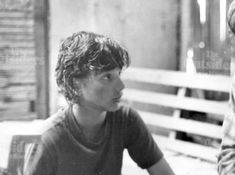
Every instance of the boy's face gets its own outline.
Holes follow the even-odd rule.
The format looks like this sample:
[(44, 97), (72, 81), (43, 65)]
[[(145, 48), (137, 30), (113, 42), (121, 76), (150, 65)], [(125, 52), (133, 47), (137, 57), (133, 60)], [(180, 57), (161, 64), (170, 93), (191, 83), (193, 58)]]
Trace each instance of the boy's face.
[(122, 91), (125, 87), (120, 77), (121, 70), (119, 68), (115, 68), (115, 69), (97, 74), (93, 73), (86, 78), (81, 85), (81, 89), (82, 99), (80, 105), (89, 108), (102, 111), (114, 111), (118, 109), (119, 107), (120, 100), (122, 95)]

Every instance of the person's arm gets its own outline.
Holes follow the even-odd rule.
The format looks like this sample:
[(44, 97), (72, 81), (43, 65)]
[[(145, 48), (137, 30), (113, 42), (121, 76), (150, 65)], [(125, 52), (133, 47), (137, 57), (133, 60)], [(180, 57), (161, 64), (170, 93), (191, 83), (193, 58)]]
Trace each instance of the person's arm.
[[(218, 158), (217, 166), (218, 174), (221, 175), (234, 175), (235, 173), (235, 138), (232, 138), (229, 133), (225, 133), (221, 146), (221, 147)], [(235, 133), (235, 125), (232, 127), (234, 128), (229, 131), (231, 131), (233, 130), (233, 136)]]
[(162, 160), (160, 160), (152, 166), (149, 168), (147, 170), (150, 175), (175, 175), (173, 171), (163, 156), (161, 159)]
[[(234, 175), (235, 173), (235, 97), (235, 64), (234, 49), (232, 49), (230, 70), (232, 78), (232, 85), (230, 95), (230, 110), (226, 116), (225, 116), (223, 124), (223, 136), (221, 146), (218, 157), (217, 162), (217, 170), (219, 175)], [(232, 35), (230, 35), (232, 41), (233, 39), (234, 41), (235, 27), (235, 0), (233, 0), (229, 6), (227, 16), (227, 21)], [(231, 46), (234, 48), (234, 45)]]
[(218, 157), (217, 167), (218, 173), (220, 175), (234, 175), (235, 173), (235, 116), (226, 116), (224, 122), (223, 126), (224, 130), (224, 135), (222, 141), (221, 148)]
[(174, 175), (173, 171), (165, 159), (163, 154), (162, 152), (155, 141), (141, 118), (136, 111), (130, 110), (129, 114), (129, 118), (131, 118), (130, 123), (128, 127), (127, 148), (130, 156), (137, 164), (137, 165), (143, 169), (147, 169), (150, 175)]
[(223, 136), (221, 146), (218, 157), (217, 166), (218, 174), (221, 175), (234, 175), (235, 173), (235, 105), (234, 94), (232, 91), (230, 94), (230, 110), (226, 116), (225, 116), (223, 124)]

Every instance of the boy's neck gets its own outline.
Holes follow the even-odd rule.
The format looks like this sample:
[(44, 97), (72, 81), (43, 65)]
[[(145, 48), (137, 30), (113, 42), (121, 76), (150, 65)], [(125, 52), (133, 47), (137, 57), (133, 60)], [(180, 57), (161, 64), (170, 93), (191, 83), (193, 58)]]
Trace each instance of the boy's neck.
[(104, 122), (106, 114), (106, 111), (102, 111), (88, 108), (81, 106), (77, 105), (79, 104), (76, 104), (72, 105), (72, 110), (73, 114), (75, 117), (77, 121), (82, 127), (87, 128), (87, 129), (96, 127), (102, 125), (103, 121)]

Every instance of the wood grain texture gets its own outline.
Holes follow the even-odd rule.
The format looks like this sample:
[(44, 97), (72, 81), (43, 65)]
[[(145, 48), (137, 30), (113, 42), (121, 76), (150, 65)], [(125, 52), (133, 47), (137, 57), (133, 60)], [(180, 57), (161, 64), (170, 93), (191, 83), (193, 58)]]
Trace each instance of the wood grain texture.
[(34, 25), (34, 5), (33, 0), (21, 1), (23, 0), (14, 0), (10, 1), (0, 0), (0, 69), (0, 120), (9, 120), (18, 119), (33, 118), (30, 116), (36, 116), (34, 110), (34, 106), (36, 98), (36, 63), (35, 48)]

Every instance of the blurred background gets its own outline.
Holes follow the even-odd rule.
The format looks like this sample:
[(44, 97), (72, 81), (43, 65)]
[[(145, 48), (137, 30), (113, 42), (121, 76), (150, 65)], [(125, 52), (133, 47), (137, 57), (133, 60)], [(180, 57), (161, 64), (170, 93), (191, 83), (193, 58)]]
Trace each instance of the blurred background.
[[(231, 70), (230, 62), (233, 55), (231, 47), (235, 43), (235, 39), (231, 40), (226, 18), (228, 7), (232, 0), (150, 0), (146, 1), (136, 0), (76, 0), (72, 1), (60, 0), (0, 0), (0, 122), (2, 131), (9, 127), (5, 121), (33, 121), (37, 119), (46, 119), (66, 103), (56, 87), (54, 72), (59, 46), (62, 40), (73, 33), (84, 30), (107, 35), (118, 41), (128, 49), (131, 59), (131, 67), (140, 68), (149, 68), (159, 70), (169, 70), (182, 71), (190, 73), (205, 73), (211, 75), (221, 75), (229, 77)], [(186, 96), (196, 96), (204, 99), (228, 102), (228, 92), (204, 91), (188, 90)], [(184, 167), (187, 163), (187, 175), (195, 169), (199, 170), (202, 165), (198, 163), (199, 159), (178, 158), (178, 152), (173, 154), (177, 156), (168, 159), (175, 169), (182, 173), (181, 166), (173, 165), (179, 161)], [(217, 126), (222, 126), (222, 121), (208, 121), (208, 114), (192, 111), (185, 111), (181, 110), (180, 117), (187, 117), (209, 123), (216, 122)], [(166, 114), (172, 115), (173, 111), (167, 107), (134, 104), (141, 110), (156, 111)], [(218, 148), (221, 140), (211, 140), (193, 137), (194, 142)], [(157, 86), (153, 87), (146, 87), (156, 91), (177, 94), (177, 88)], [(204, 166), (204, 174), (216, 174), (215, 163)], [(150, 126), (152, 132), (162, 132)], [(22, 126), (15, 122), (11, 127)], [(163, 152), (169, 157), (172, 153)]]
[[(226, 12), (231, 0), (157, 0), (139, 1), (141, 0), (77, 0), (73, 1), (57, 0), (0, 0), (0, 120), (25, 120), (39, 118), (47, 118), (50, 114), (54, 113), (63, 102), (57, 92), (54, 75), (54, 69), (56, 63), (59, 43), (66, 37), (75, 32), (84, 30), (101, 33), (109, 36), (117, 40), (127, 48), (131, 57), (133, 67), (142, 67), (186, 71), (186, 62), (187, 58), (191, 59), (197, 72), (204, 72), (210, 74), (215, 74), (230, 75), (230, 43), (228, 29), (226, 21)], [(210, 98), (227, 99), (227, 94), (206, 93)]]

